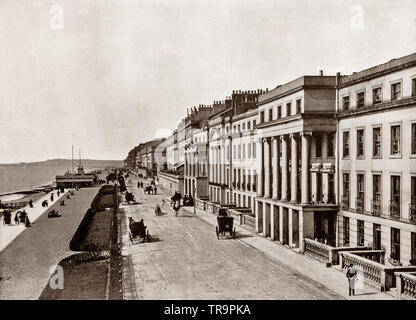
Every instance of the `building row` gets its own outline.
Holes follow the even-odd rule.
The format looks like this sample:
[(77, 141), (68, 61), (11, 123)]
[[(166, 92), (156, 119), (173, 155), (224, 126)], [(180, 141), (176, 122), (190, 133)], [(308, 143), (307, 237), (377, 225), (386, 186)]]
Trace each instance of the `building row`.
[(256, 231), (265, 237), (299, 251), (305, 251), (304, 239), (308, 238), (335, 247), (371, 246), (375, 250), (384, 250), (391, 264), (416, 265), (416, 53), (349, 75), (305, 75), (269, 90), (235, 90), (224, 100), (191, 108), (170, 136), (158, 145), (164, 157), (159, 166), (138, 160), (140, 145), (130, 152), (125, 162), (126, 166), (132, 168), (146, 167), (156, 173), (162, 186), (172, 192), (178, 190), (195, 198), (236, 209), (253, 219)]

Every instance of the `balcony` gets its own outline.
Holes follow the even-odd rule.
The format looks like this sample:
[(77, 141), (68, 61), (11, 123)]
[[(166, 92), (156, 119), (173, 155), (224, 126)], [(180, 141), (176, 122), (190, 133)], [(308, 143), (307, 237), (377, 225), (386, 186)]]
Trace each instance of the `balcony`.
[(416, 204), (411, 204), (413, 203), (409, 204), (409, 218), (411, 222), (416, 223)]
[(389, 201), (389, 212), (391, 217), (397, 219), (401, 218), (400, 217), (400, 206), (399, 202), (395, 201)]
[(343, 196), (342, 199), (342, 209), (347, 210), (348, 210), (350, 206), (349, 195), (345, 195), (347, 196)]
[(380, 200), (372, 200), (371, 203), (371, 212), (373, 216), (380, 216), (381, 212), (381, 205)]
[(364, 198), (362, 197), (356, 197), (356, 211), (359, 212), (363, 213), (364, 209)]

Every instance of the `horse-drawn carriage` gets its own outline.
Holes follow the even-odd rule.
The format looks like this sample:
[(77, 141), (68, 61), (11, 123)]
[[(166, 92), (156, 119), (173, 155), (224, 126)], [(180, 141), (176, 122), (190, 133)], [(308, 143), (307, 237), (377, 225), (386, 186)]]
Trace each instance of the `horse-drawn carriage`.
[(236, 231), (235, 233), (235, 227), (233, 227), (233, 222), (234, 218), (230, 216), (228, 216), (228, 210), (225, 208), (221, 208), (218, 215), (217, 220), (218, 225), (216, 227), (216, 233), (218, 240), (220, 235), (224, 236), (226, 232), (229, 232), (230, 236), (234, 238), (235, 238)]
[(134, 221), (132, 217), (129, 217), (129, 233), (130, 239), (133, 244), (146, 241), (149, 242), (151, 241), (151, 237), (149, 231), (147, 230), (147, 226), (144, 225), (143, 218), (142, 220), (138, 222)]

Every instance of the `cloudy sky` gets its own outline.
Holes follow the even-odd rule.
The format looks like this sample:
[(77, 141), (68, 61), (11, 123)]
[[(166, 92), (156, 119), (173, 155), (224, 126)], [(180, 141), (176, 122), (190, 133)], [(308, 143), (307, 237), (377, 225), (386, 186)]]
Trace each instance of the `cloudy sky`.
[(186, 108), (223, 99), (234, 89), (272, 88), (304, 74), (317, 74), (320, 68), (327, 74), (351, 73), (416, 51), (416, 0), (391, 1), (379, 0), (353, 1), (313, 0), (284, 1), (260, 0), (256, 1), (234, 0), (151, 0), (44, 0), (0, 0), (0, 163), (19, 162), (71, 157), (71, 145), (82, 148), (84, 157), (98, 159), (123, 159), (131, 148), (139, 143), (167, 133), (172, 130), (186, 113)]

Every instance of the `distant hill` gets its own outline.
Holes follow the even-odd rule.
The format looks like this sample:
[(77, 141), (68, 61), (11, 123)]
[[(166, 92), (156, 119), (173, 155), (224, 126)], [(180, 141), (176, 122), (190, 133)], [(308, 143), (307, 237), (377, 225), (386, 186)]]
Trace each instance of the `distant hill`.
[[(68, 168), (72, 168), (72, 159), (49, 159), (48, 160), (37, 162), (24, 162), (8, 164), (0, 164), (0, 166), (5, 168), (10, 167), (26, 167), (30, 166), (35, 167), (57, 167), (61, 168), (63, 167)], [(95, 168), (118, 167), (123, 167), (123, 160), (102, 160), (86, 159), (82, 159), (82, 164), (84, 168)], [(74, 159), (74, 168), (76, 169), (79, 160)]]

